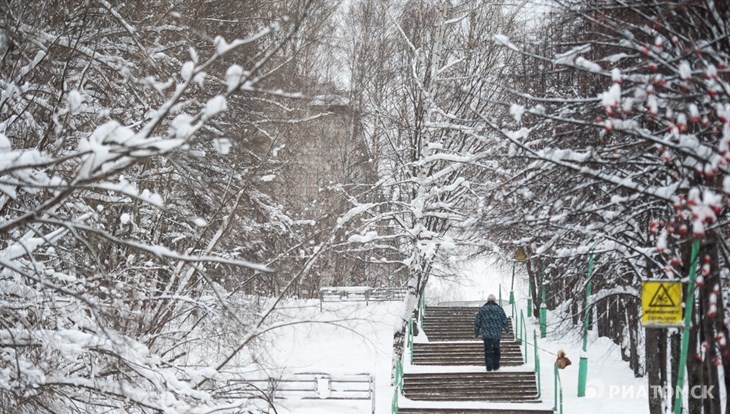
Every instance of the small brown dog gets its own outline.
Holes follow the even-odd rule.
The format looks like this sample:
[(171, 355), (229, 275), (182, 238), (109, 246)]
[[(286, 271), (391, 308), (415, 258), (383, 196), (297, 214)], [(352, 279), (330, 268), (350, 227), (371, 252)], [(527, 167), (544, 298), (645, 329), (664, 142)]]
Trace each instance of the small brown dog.
[(567, 357), (565, 351), (561, 350), (558, 351), (557, 356), (556, 365), (557, 365), (559, 369), (563, 369), (568, 366), (571, 365), (571, 361)]

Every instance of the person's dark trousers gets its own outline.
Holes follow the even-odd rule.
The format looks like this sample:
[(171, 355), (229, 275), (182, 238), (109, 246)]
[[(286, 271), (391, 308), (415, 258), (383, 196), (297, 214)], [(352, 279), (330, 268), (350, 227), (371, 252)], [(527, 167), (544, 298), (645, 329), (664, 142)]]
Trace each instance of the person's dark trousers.
[(485, 359), (486, 367), (487, 371), (499, 370), (500, 354), (500, 338), (483, 338), (484, 346)]

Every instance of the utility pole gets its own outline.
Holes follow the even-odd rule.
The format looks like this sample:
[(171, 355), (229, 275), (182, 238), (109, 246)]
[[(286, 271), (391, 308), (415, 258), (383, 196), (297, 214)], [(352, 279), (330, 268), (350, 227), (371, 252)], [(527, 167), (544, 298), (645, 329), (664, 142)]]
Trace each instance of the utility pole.
[(545, 270), (544, 263), (541, 263), (541, 282), (540, 280), (541, 288), (541, 302), (539, 312), (540, 334), (542, 338), (546, 338), (546, 316), (547, 309), (546, 302), (546, 293), (544, 277)]
[(587, 353), (587, 345), (588, 327), (591, 307), (590, 306), (591, 284), (591, 279), (593, 271), (594, 255), (592, 250), (589, 257), (586, 287), (585, 309), (584, 318), (583, 340), (582, 349), (582, 354), (580, 358), (579, 365), (578, 393), (578, 397), (584, 397), (585, 393), (587, 377), (588, 362)]
[(682, 403), (683, 397), (682, 392), (684, 385), (687, 358), (689, 342), (689, 333), (693, 311), (696, 280), (696, 269), (700, 240), (694, 240), (692, 247), (689, 274), (689, 279), (686, 292), (685, 310), (684, 317), (684, 328), (682, 334), (682, 339), (680, 351), (679, 367), (677, 373), (677, 383), (674, 391), (675, 397), (674, 410), (674, 414), (680, 414), (682, 410)]

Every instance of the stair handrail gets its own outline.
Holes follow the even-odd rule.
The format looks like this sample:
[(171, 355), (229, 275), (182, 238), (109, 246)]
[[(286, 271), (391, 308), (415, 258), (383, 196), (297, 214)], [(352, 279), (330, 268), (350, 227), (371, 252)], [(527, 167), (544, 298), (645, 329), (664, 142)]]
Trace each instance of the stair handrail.
[(554, 399), (554, 405), (553, 409), (554, 413), (559, 414), (563, 414), (563, 396), (562, 385), (559, 372), (557, 361), (554, 364)]
[[(536, 374), (537, 384), (537, 397), (539, 398), (541, 395), (541, 374), (540, 361), (538, 349), (542, 349), (538, 345), (537, 338), (537, 334), (535, 330), (533, 330), (533, 342), (531, 345), (528, 340), (524, 339), (526, 347), (525, 356), (525, 363), (527, 363), (527, 346), (532, 345), (534, 350), (534, 370)], [(524, 335), (527, 336), (527, 334)], [(562, 396), (562, 390), (561, 393)]]
[(409, 360), (412, 365), (413, 361), (414, 346), (413, 335), (413, 317), (411, 317), (408, 322), (406, 331), (407, 333), (407, 342), (406, 342), (409, 352)]
[(395, 375), (394, 373), (394, 385), (395, 387), (391, 406), (392, 414), (398, 414), (398, 404), (399, 397), (403, 390), (403, 369), (402, 358), (398, 358), (394, 364)]
[(513, 334), (514, 334), (517, 341), (519, 342), (519, 330), (518, 332), (519, 326), (518, 319), (516, 315), (516, 308), (514, 303), (512, 303), (511, 306), (511, 322), (513, 325)]
[(539, 355), (537, 341), (537, 333), (533, 329), (533, 342), (534, 348), (535, 368), (537, 383), (537, 390), (538, 394), (537, 397), (540, 398), (541, 394), (541, 372)]
[(524, 347), (525, 363), (526, 365), (529, 361), (528, 354), (528, 347), (527, 332), (526, 321), (524, 317), (524, 313), (522, 309), (520, 312), (520, 332), (521, 341), (524, 342)]
[(426, 309), (425, 298), (422, 294), (419, 301), (419, 312), (418, 323), (420, 329), (423, 325), (423, 321)]

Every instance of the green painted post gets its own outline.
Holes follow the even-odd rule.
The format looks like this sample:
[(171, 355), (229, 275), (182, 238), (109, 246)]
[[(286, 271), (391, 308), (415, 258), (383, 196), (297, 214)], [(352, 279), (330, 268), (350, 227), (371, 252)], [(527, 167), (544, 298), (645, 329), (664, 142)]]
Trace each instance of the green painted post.
[(546, 294), (544, 280), (544, 263), (541, 269), (541, 301), (539, 313), (540, 333), (541, 338), (546, 338), (546, 321), (547, 317), (546, 312), (547, 312), (546, 299)]
[(586, 292), (583, 335), (583, 354), (580, 358), (579, 365), (578, 394), (578, 397), (584, 397), (585, 393), (587, 377), (588, 361), (586, 354), (587, 352), (587, 344), (588, 328), (590, 313), (590, 303), (589, 303), (591, 292), (591, 280), (593, 269), (594, 256), (591, 251), (589, 258), (588, 269), (588, 276), (586, 286)]
[(699, 248), (699, 240), (695, 240), (692, 246), (689, 275), (689, 281), (687, 287), (687, 297), (685, 302), (684, 327), (682, 334), (682, 340), (680, 352), (679, 366), (677, 373), (677, 383), (674, 391), (675, 395), (674, 414), (680, 414), (682, 409), (682, 392), (684, 385), (686, 365), (689, 341), (689, 330), (691, 322), (694, 304), (696, 277), (696, 271), (695, 271)]
[(531, 293), (531, 282), (530, 277), (528, 272), (528, 291), (527, 306), (528, 318), (534, 315), (532, 302), (533, 302)]
[(510, 305), (515, 303), (514, 292), (514, 288), (515, 268), (515, 261), (513, 261), (512, 273), (511, 286), (509, 300)]
[(403, 391), (403, 371), (401, 358), (395, 361), (395, 370), (394, 387), (395, 387), (391, 405), (391, 410), (393, 414), (398, 414), (399, 409), (399, 405), (398, 400), (399, 400), (399, 396)]
[(409, 360), (412, 365), (413, 361), (413, 346), (414, 348), (413, 341), (413, 320), (412, 316), (409, 320), (408, 324), (408, 328), (407, 343), (409, 350), (410, 353)]
[(401, 360), (399, 358), (397, 367), (398, 371), (398, 379), (397, 386), (401, 393), (403, 392), (403, 364)]
[(558, 378), (559, 374), (558, 370), (557, 363), (554, 363), (554, 403), (553, 412), (557, 413), (558, 403)]
[(541, 383), (540, 364), (538, 351), (537, 340), (537, 332), (533, 330), (533, 339), (535, 364), (535, 368), (537, 380), (537, 397), (540, 398), (541, 394)]
[(515, 305), (513, 302), (511, 305), (511, 321), (513, 325), (513, 334), (516, 338), (518, 342), (519, 341), (518, 334), (518, 328), (519, 330), (518, 322), (516, 314)]
[(528, 358), (528, 350), (527, 331), (526, 324), (524, 316), (524, 313), (521, 309), (520, 313), (521, 327), (520, 326), (521, 332), (521, 336), (523, 343), (524, 341), (524, 346), (525, 364), (529, 363)]
[(419, 321), (418, 319), (419, 328), (422, 327), (425, 314), (426, 307), (425, 302), (425, 298), (423, 295), (420, 297), (419, 312)]

